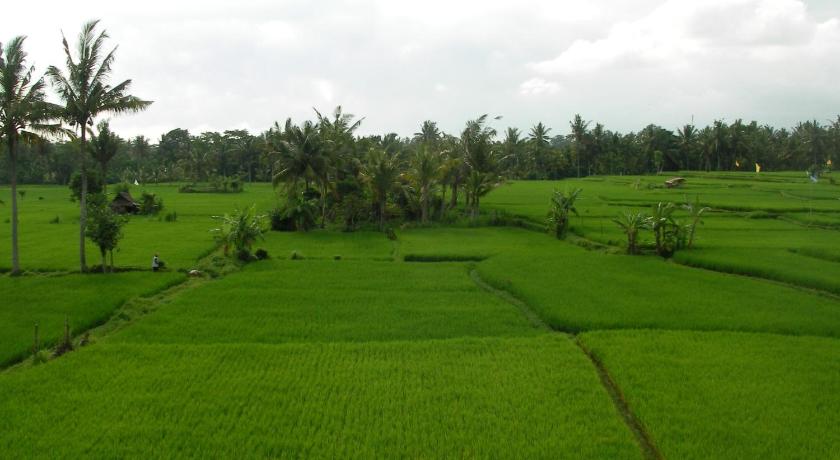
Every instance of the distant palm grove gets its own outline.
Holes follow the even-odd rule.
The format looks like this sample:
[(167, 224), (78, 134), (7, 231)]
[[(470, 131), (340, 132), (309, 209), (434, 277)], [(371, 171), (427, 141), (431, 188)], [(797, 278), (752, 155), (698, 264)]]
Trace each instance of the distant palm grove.
[[(834, 121), (805, 121), (792, 128), (780, 128), (739, 120), (729, 123), (720, 120), (701, 128), (686, 124), (675, 131), (651, 124), (638, 132), (619, 133), (577, 115), (569, 122), (570, 134), (556, 134), (557, 130), (539, 122), (525, 132), (512, 127), (500, 132), (490, 128), (488, 139), (492, 168), (503, 177), (513, 179), (554, 179), (602, 174), (627, 175), (683, 170), (730, 171), (753, 171), (757, 162), (764, 171), (805, 170), (830, 165), (840, 154), (840, 116)], [(340, 163), (366, 163), (371, 151), (378, 151), (406, 165), (419, 149), (428, 149), (445, 161), (465, 164), (465, 141), (476, 121), (468, 122), (462, 132), (451, 134), (440, 131), (434, 121), (424, 121), (412, 137), (402, 137), (397, 134), (358, 136), (354, 132), (359, 123), (338, 108), (334, 117), (316, 116), (313, 122), (276, 124), (262, 133), (233, 130), (195, 134), (183, 129), (174, 129), (154, 141), (143, 136), (125, 139), (114, 133), (117, 149), (108, 166), (107, 177), (109, 182), (125, 181), (154, 182), (190, 181), (203, 182), (214, 178), (239, 176), (246, 181), (270, 181), (278, 171), (278, 164), (284, 161), (282, 143), (293, 140), (293, 130), (308, 130), (307, 135), (318, 135), (315, 156), (323, 156), (335, 177), (346, 178)], [(22, 183), (67, 184), (78, 167), (79, 141), (64, 139), (20, 146), (17, 176)], [(9, 158), (5, 155), (0, 162), (0, 181), (9, 182)]]

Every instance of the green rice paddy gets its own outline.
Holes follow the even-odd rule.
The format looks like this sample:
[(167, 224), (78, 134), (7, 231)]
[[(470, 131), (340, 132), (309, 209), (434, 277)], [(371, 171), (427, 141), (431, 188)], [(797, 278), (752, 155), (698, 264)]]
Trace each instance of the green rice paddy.
[[(189, 289), (163, 290), (187, 279), (177, 269), (190, 269), (214, 250), (210, 217), (253, 204), (266, 213), (278, 200), (269, 184), (252, 184), (241, 194), (179, 194), (175, 185), (150, 187), (178, 217), (176, 222), (133, 216), (115, 262), (142, 270), (106, 275), (77, 275), (78, 210), (64, 187), (29, 187), (21, 206), (21, 262), (28, 275), (0, 278), (0, 452), (9, 457), (180, 458), (190, 457), (329, 458), (832, 458), (840, 448), (840, 298), (840, 246), (836, 242), (840, 212), (840, 187), (810, 183), (793, 174), (688, 174), (685, 189), (651, 188), (664, 177), (602, 177), (556, 182), (517, 182), (501, 186), (482, 201), (485, 212), (505, 212), (541, 226), (553, 188), (584, 188), (571, 229), (580, 238), (615, 247), (614, 251), (588, 250), (537, 231), (508, 227), (440, 226), (398, 229), (396, 241), (372, 231), (345, 233), (330, 229), (301, 233), (271, 233), (256, 244), (272, 256), (220, 277), (191, 282)], [(657, 201), (696, 196), (713, 208), (698, 231), (697, 247), (677, 253), (675, 260), (617, 254), (625, 242), (611, 219), (624, 209), (645, 209)], [(66, 316), (77, 334), (109, 320), (130, 298), (155, 295), (153, 308), (139, 310), (115, 331), (94, 333), (94, 343), (37, 366), (28, 359), (34, 324), (39, 322), (46, 345), (57, 342)], [(170, 264), (170, 272), (153, 273), (145, 269), (154, 251)], [(9, 269), (9, 244), (0, 245), (0, 268)], [(9, 242), (7, 225), (0, 227), (0, 241)]]

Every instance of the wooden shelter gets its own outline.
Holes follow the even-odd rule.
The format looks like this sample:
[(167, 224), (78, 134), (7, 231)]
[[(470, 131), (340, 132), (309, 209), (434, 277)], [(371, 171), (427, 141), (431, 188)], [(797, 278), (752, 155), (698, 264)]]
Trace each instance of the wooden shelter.
[(135, 214), (139, 212), (140, 206), (127, 191), (123, 191), (118, 193), (110, 205), (111, 209), (116, 213), (121, 214)]
[(668, 188), (677, 188), (683, 185), (685, 181), (685, 178), (681, 177), (675, 177), (665, 181), (665, 186)]

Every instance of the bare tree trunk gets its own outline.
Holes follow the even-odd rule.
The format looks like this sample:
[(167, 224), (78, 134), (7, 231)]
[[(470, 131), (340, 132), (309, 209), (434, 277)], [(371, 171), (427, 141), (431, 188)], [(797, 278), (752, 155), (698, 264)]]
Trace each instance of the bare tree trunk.
[(10, 135), (8, 139), (8, 144), (10, 156), (10, 176), (12, 212), (11, 221), (12, 258), (12, 274), (16, 275), (20, 273), (18, 240), (18, 214), (17, 191), (16, 163), (17, 159), (16, 144), (15, 139)]
[(87, 211), (86, 207), (87, 201), (87, 185), (86, 164), (86, 127), (84, 122), (81, 128), (80, 158), (81, 166), (80, 170), (81, 182), (80, 207), (80, 234), (79, 238), (80, 272), (86, 272), (85, 241), (85, 231), (87, 219)]
[(107, 273), (108, 271), (107, 258), (107, 253), (105, 249), (100, 248), (101, 258), (102, 263), (101, 267), (102, 269), (102, 273)]

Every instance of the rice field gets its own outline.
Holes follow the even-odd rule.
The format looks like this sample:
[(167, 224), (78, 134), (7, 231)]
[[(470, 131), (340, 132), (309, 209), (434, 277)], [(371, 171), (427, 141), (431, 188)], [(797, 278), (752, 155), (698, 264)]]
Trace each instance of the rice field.
[(622, 390), (630, 406), (651, 433), (665, 458), (771, 459), (808, 458), (836, 458), (840, 449), (840, 438), (837, 433), (840, 417), (840, 341), (826, 338), (716, 332), (630, 331), (601, 331), (583, 334), (580, 338), (604, 363)]
[[(691, 251), (677, 252), (676, 261), (697, 267), (759, 277), (840, 294), (840, 266), (805, 256), (802, 251), (837, 251), (837, 221), (840, 217), (840, 187), (825, 181), (814, 184), (803, 175), (789, 173), (733, 174), (678, 173), (686, 179), (685, 186), (669, 190), (661, 185), (669, 176), (622, 177), (618, 176), (590, 178), (557, 182), (541, 181), (523, 181), (507, 183), (492, 193), (482, 202), (489, 208), (520, 216), (540, 224), (544, 224), (550, 195), (553, 189), (583, 189), (577, 205), (580, 216), (572, 218), (572, 232), (597, 242), (618, 247), (626, 246), (626, 238), (613, 221), (622, 211), (639, 210), (650, 212), (651, 206), (660, 201), (671, 201), (678, 204), (698, 198), (702, 204), (711, 207), (698, 231), (696, 245)], [(652, 237), (642, 233), (642, 243), (652, 244)]]
[[(376, 231), (341, 232), (331, 228), (303, 233), (270, 232), (256, 244), (272, 257), (148, 300), (156, 304), (95, 337), (93, 343), (47, 363), (9, 366), (29, 356), (34, 322), (40, 323), (46, 344), (56, 343), (67, 315), (77, 333), (107, 321), (129, 299), (156, 294), (186, 278), (179, 272), (213, 251), (210, 217), (253, 204), (264, 213), (278, 201), (271, 186), (253, 183), (241, 194), (179, 194), (175, 185), (146, 187), (163, 197), (166, 210), (179, 213), (176, 222), (133, 217), (116, 264), (144, 270), (109, 275), (77, 275), (77, 208), (64, 187), (29, 187), (21, 211), (23, 269), (46, 273), (0, 278), (0, 446), (3, 457), (186, 458), (204, 457), (335, 458), (832, 458), (839, 449), (840, 301), (837, 296), (840, 251), (832, 224), (840, 214), (831, 185), (807, 183), (794, 174), (689, 174), (685, 190), (647, 188), (663, 178), (608, 177), (554, 182), (517, 182), (503, 186), (482, 200), (484, 211), (523, 216), (531, 223), (541, 224), (553, 188), (584, 187), (572, 230), (586, 239), (621, 248), (622, 236), (610, 221), (621, 209), (645, 209), (653, 202), (698, 193), (713, 208), (700, 229), (696, 248), (678, 253), (674, 261), (583, 248), (533, 229), (459, 225), (397, 228), (395, 241)], [(155, 250), (174, 270), (162, 274), (145, 270)], [(8, 266), (8, 243), (0, 246), (0, 268)], [(2, 226), (0, 240), (8, 242), (8, 226)]]

